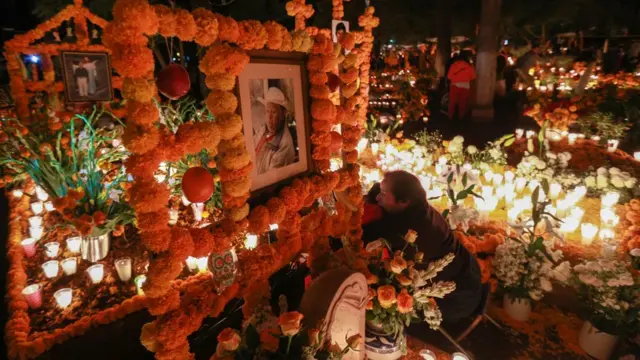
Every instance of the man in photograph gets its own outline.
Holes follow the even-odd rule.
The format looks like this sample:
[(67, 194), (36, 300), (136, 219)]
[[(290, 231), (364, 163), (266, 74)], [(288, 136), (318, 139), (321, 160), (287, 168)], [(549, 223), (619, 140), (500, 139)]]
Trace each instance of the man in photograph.
[(88, 69), (84, 65), (83, 63), (79, 63), (78, 65), (74, 65), (75, 71), (74, 69), (74, 74), (76, 81), (77, 90), (80, 97), (87, 97), (88, 95), (89, 73)]
[(289, 103), (281, 90), (275, 87), (270, 87), (264, 99), (258, 100), (265, 105), (265, 123), (256, 133), (254, 138), (257, 174), (260, 174), (289, 165), (295, 162), (295, 154), (296, 154), (294, 142), (286, 123), (286, 118), (289, 111)]

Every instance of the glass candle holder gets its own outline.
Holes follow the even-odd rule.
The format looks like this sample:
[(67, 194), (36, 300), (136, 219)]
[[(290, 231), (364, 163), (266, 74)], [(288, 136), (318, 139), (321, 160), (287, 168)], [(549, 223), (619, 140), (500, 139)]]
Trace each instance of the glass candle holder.
[(18, 189), (16, 189), (12, 191), (12, 195), (16, 198), (18, 199), (22, 198), (23, 194), (24, 194), (22, 190)]
[(494, 187), (495, 186), (498, 186), (502, 184), (504, 177), (502, 174), (494, 174), (493, 179), (492, 178)]
[(74, 257), (70, 258), (68, 258), (61, 261), (61, 267), (62, 267), (65, 274), (66, 275), (72, 275), (76, 273), (77, 269), (77, 259)]
[(38, 186), (37, 185), (35, 191), (36, 195), (36, 196), (40, 201), (44, 201), (48, 200), (49, 196), (48, 194), (45, 190)]
[(569, 146), (570, 145), (574, 145), (579, 136), (575, 133), (569, 133), (567, 137)]
[(31, 209), (34, 214), (35, 215), (39, 215), (43, 212), (44, 208), (44, 206), (42, 202), (35, 202), (31, 203)]
[(137, 293), (139, 295), (144, 295), (144, 292), (142, 288), (146, 281), (146, 275), (139, 275), (134, 279), (134, 283), (136, 287)]
[(70, 288), (64, 288), (59, 290), (54, 293), (54, 297), (59, 308), (64, 309), (65, 309), (71, 304), (73, 297), (72, 289)]
[(598, 232), (598, 227), (593, 224), (587, 223), (582, 223), (581, 226), (582, 244), (586, 245), (590, 245), (593, 241), (595, 237)]
[(552, 200), (556, 200), (559, 196), (562, 190), (562, 186), (558, 183), (551, 183), (549, 186), (549, 198)]
[(604, 227), (610, 227), (610, 228), (614, 227), (618, 224), (619, 220), (619, 218), (611, 208), (605, 208), (600, 210), (600, 216), (601, 222)]
[(196, 259), (197, 268), (199, 272), (204, 272), (208, 271), (207, 262), (208, 264), (208, 257), (201, 257)]
[(515, 187), (517, 192), (522, 192), (524, 189), (526, 185), (526, 179), (522, 177), (519, 177), (515, 179)]
[(505, 182), (509, 184), (513, 183), (513, 182), (515, 178), (515, 174), (511, 171), (506, 171), (504, 174), (504, 176)]
[(114, 264), (119, 277), (122, 282), (127, 282), (131, 279), (132, 273), (132, 259), (129, 257), (123, 257), (115, 260)]
[(44, 203), (45, 210), (48, 212), (54, 211), (55, 210), (55, 206), (53, 205), (52, 201), (48, 201)]
[(599, 238), (604, 242), (605, 242), (609, 241), (613, 239), (615, 235), (614, 231), (612, 229), (604, 228), (600, 230), (599, 234)]
[(620, 197), (620, 193), (616, 192), (607, 192), (601, 199), (601, 207), (604, 208), (609, 208), (614, 206), (614, 205), (618, 203)]
[(29, 229), (30, 237), (35, 238), (33, 239), (39, 240), (41, 239), (44, 231), (44, 228), (41, 226), (37, 226), (39, 227), (30, 227)]
[(257, 247), (258, 243), (258, 236), (253, 234), (248, 234), (246, 235), (245, 244), (245, 248), (250, 249), (254, 249)]
[(60, 246), (59, 243), (55, 242), (51, 242), (44, 245), (46, 254), (48, 258), (54, 258), (58, 256)]
[(74, 254), (79, 253), (80, 253), (81, 245), (82, 240), (81, 237), (73, 237), (66, 239), (67, 249), (70, 252)]
[(427, 349), (422, 349), (419, 354), (422, 359), (427, 360), (437, 360), (436, 354), (432, 351)]
[(28, 219), (30, 227), (41, 227), (42, 225), (43, 218), (40, 216), (33, 216)]
[(59, 262), (56, 260), (51, 260), (42, 264), (42, 268), (46, 278), (54, 278), (58, 275), (59, 269)]
[(619, 144), (619, 140), (613, 139), (611, 139), (607, 141), (607, 151), (610, 152), (615, 152), (617, 149)]
[(41, 286), (37, 284), (34, 284), (27, 286), (23, 289), (22, 293), (29, 306), (29, 308), (34, 309), (39, 309), (42, 305), (42, 293)]
[(190, 272), (194, 272), (198, 270), (197, 258), (190, 256), (189, 255), (185, 261), (188, 268)]
[(87, 273), (93, 284), (97, 284), (101, 282), (103, 280), (104, 274), (104, 268), (103, 264), (95, 264), (86, 269)]
[(634, 151), (634, 158), (636, 161), (640, 161), (640, 151), (636, 151), (635, 153)]
[(469, 357), (467, 356), (463, 353), (459, 352), (455, 352), (454, 354), (453, 352), (451, 359), (454, 360), (469, 360)]
[(491, 171), (485, 171), (483, 175), (485, 179), (485, 181), (490, 185), (493, 180), (494, 173)]
[(36, 246), (37, 240), (36, 240), (32, 238), (27, 238), (23, 240), (22, 239), (21, 244), (22, 246), (26, 257), (31, 257), (35, 255), (36, 253)]

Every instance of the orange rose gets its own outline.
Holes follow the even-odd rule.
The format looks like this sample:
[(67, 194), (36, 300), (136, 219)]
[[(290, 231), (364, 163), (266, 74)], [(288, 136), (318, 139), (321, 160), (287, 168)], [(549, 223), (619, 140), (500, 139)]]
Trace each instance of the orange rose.
[(408, 243), (413, 243), (416, 241), (417, 237), (417, 232), (411, 229), (409, 229), (405, 235), (404, 238)]
[(371, 301), (370, 299), (366, 305), (366, 310), (373, 310), (374, 305), (372, 300)]
[(424, 256), (424, 253), (422, 252), (417, 252), (415, 255), (414, 260), (415, 258), (415, 262), (419, 263), (423, 260)]
[(360, 334), (356, 334), (347, 338), (347, 342), (350, 348), (355, 349), (359, 346), (362, 340), (362, 336)]
[(300, 323), (304, 316), (300, 313), (296, 311), (288, 312), (281, 315), (278, 320), (278, 324), (280, 327), (283, 335), (288, 336), (294, 336), (299, 332), (301, 325)]
[(373, 284), (377, 284), (379, 281), (379, 279), (377, 275), (369, 273), (366, 277), (367, 283), (367, 284), (371, 285)]
[(279, 347), (279, 338), (274, 334), (278, 334), (278, 330), (274, 328), (270, 328), (272, 329), (267, 329), (260, 332), (260, 342), (262, 347), (266, 350), (270, 352), (276, 352)]
[(413, 297), (409, 294), (408, 293), (406, 289), (401, 289), (403, 290), (399, 293), (397, 297), (398, 311), (401, 313), (408, 313), (412, 311), (413, 309)]
[(407, 268), (407, 264), (405, 260), (402, 257), (398, 256), (393, 259), (390, 263), (390, 268), (392, 272), (396, 274), (400, 274), (403, 270)]
[(378, 300), (382, 308), (390, 308), (396, 301), (396, 290), (393, 286), (389, 285), (385, 285), (378, 288), (377, 292)]
[(396, 280), (403, 286), (408, 286), (412, 284), (412, 280), (402, 275), (396, 275)]
[(241, 337), (236, 330), (229, 328), (225, 328), (217, 337), (218, 344), (222, 346), (224, 350), (229, 351), (234, 351), (238, 348), (241, 341)]

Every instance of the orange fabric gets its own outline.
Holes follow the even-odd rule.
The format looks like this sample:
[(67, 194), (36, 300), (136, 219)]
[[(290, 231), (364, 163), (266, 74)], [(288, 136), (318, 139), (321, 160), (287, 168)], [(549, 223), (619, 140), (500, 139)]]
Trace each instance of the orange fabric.
[(461, 118), (466, 117), (469, 107), (470, 89), (462, 88), (453, 85), (450, 86), (449, 101), (449, 106), (448, 111), (449, 119), (453, 119), (457, 108), (458, 112), (458, 117)]
[(452, 83), (463, 82), (470, 82), (476, 78), (476, 74), (473, 66), (465, 61), (461, 60), (456, 60), (451, 66), (448, 73), (448, 78)]

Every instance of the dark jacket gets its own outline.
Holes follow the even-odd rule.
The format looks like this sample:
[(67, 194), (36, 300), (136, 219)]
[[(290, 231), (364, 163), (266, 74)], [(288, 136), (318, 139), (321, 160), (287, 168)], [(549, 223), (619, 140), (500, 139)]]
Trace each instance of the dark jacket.
[[(393, 251), (402, 250), (405, 244), (403, 237), (409, 229), (415, 230), (418, 235), (416, 242), (419, 251), (423, 252), (425, 261), (434, 260), (444, 257), (447, 253), (454, 253), (455, 259), (436, 276), (435, 281), (455, 281), (457, 290), (441, 299), (435, 299), (443, 314), (443, 322), (456, 322), (473, 314), (480, 302), (481, 292), (481, 272), (475, 257), (460, 243), (454, 238), (453, 233), (443, 216), (435, 209), (430, 206), (425, 210), (418, 207), (411, 206), (402, 212), (397, 214), (384, 213), (382, 219), (363, 226), (363, 239), (365, 244), (380, 238), (386, 239), (391, 245)], [(405, 251), (412, 258), (415, 251), (413, 247), (408, 247)]]

